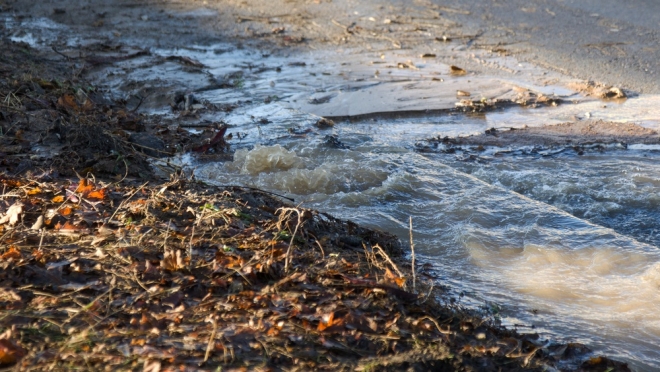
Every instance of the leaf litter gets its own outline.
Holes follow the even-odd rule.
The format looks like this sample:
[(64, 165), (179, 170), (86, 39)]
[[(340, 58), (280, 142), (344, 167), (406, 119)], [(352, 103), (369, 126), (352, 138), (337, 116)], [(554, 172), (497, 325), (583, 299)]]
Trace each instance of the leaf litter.
[[(261, 190), (237, 187), (212, 187), (174, 173), (167, 182), (150, 173), (140, 146), (126, 141), (122, 130), (159, 132), (160, 128), (144, 125), (145, 119), (118, 103), (101, 104), (93, 89), (81, 89), (79, 81), (56, 79), (29, 47), (3, 42), (8, 49), (0, 61), (5, 80), (0, 81), (2, 136), (0, 140), (0, 189), (0, 365), (17, 371), (98, 370), (188, 371), (209, 370), (305, 371), (310, 370), (529, 370), (566, 369), (627, 371), (627, 365), (593, 354), (581, 344), (555, 344), (534, 333), (524, 334), (499, 327), (493, 320), (469, 311), (446, 297), (444, 291), (421, 266), (413, 268), (398, 238), (298, 206), (289, 205)], [(211, 130), (209, 139), (196, 148), (189, 137), (171, 137), (196, 152), (227, 151), (224, 125)], [(50, 145), (51, 156), (27, 156), (37, 144)], [(97, 165), (110, 159), (125, 166), (123, 176), (115, 167)], [(27, 65), (31, 74), (19, 70)]]

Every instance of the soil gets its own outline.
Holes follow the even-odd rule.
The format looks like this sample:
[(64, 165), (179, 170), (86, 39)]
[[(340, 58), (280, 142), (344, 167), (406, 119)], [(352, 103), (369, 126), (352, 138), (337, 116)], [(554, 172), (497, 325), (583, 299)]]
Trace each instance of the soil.
[[(445, 294), (422, 265), (414, 268), (406, 255), (406, 248), (396, 237), (290, 204), (264, 191), (237, 187), (217, 188), (198, 182), (165, 161), (154, 167), (154, 159), (185, 152), (229, 156), (224, 127), (218, 123), (204, 123), (202, 133), (192, 134), (176, 123), (140, 113), (141, 100), (108, 99), (84, 78), (91, 68), (135, 55), (99, 54), (135, 40), (150, 40), (152, 47), (233, 40), (287, 52), (297, 48), (349, 44), (374, 48), (397, 48), (420, 45), (430, 33), (417, 30), (422, 22), (436, 35), (470, 39), (470, 35), (449, 34), (454, 24), (428, 4), (402, 2), (383, 5), (349, 1), (283, 2), (229, 1), (204, 5), (166, 2), (123, 3), (93, 0), (80, 7), (77, 2), (27, 4), (19, 1), (1, 1), (0, 10), (15, 12), (16, 17), (49, 17), (96, 41), (86, 47), (70, 46), (66, 40), (56, 40), (50, 53), (7, 40), (7, 28), (0, 39), (0, 182), (3, 188), (0, 209), (0, 365), (15, 370), (308, 370), (444, 370), (485, 371), (543, 370), (628, 371), (625, 364), (592, 354), (587, 347), (576, 343), (561, 344), (499, 327), (492, 317), (467, 311)], [(564, 136), (594, 128), (578, 127), (551, 135)], [(186, 97), (178, 97), (172, 106), (187, 111)], [(656, 134), (632, 128), (634, 133), (655, 138)], [(382, 21), (371, 26), (370, 16)], [(595, 128), (613, 126), (595, 123)]]
[[(465, 137), (460, 137), (448, 139), (443, 142), (455, 145), (488, 146), (506, 147), (515, 146), (527, 146), (550, 147), (573, 146), (620, 144), (624, 145), (635, 144), (660, 144), (660, 135), (654, 130), (631, 123), (619, 123), (600, 121), (584, 120), (540, 127), (504, 130), (489, 129), (483, 134)], [(440, 143), (445, 139), (439, 139)]]

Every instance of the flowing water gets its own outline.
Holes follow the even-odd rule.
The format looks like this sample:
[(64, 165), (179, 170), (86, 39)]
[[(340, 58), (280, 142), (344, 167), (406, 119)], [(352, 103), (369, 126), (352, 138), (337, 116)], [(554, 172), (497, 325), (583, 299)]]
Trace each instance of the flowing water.
[[(660, 224), (658, 218), (660, 172), (658, 147), (634, 146), (577, 156), (559, 152), (555, 156), (526, 155), (525, 151), (508, 150), (510, 155), (498, 156), (499, 149), (488, 149), (475, 159), (462, 154), (422, 153), (416, 151), (416, 142), (428, 138), (479, 133), (489, 127), (539, 124), (569, 116), (593, 111), (599, 103), (587, 102), (583, 106), (531, 111), (517, 109), (500, 111), (482, 116), (442, 113), (407, 118), (394, 115), (340, 122), (332, 131), (309, 130), (316, 118), (279, 103), (260, 105), (228, 115), (224, 120), (253, 138), (236, 151), (233, 163), (201, 165), (195, 174), (221, 184), (246, 184), (294, 197), (297, 203), (400, 235), (405, 242), (408, 232), (407, 220), (412, 215), (417, 251), (426, 262), (432, 263), (442, 282), (468, 294), (471, 303), (497, 309), (505, 325), (535, 325), (534, 331), (551, 337), (582, 342), (595, 349), (627, 361), (640, 370), (660, 368)], [(345, 148), (338, 148), (328, 141), (326, 136), (333, 133)], [(271, 124), (256, 126), (254, 118), (269, 118)], [(612, 120), (623, 113), (607, 113)]]
[(598, 350), (631, 362), (640, 368), (660, 368), (660, 311), (660, 260), (658, 211), (660, 179), (659, 153), (655, 150), (632, 149), (576, 156), (560, 155), (552, 157), (510, 156), (506, 157), (482, 156), (478, 161), (469, 161), (457, 154), (422, 154), (415, 151), (414, 140), (420, 136), (442, 133), (445, 125), (450, 133), (457, 122), (463, 122), (467, 128), (481, 124), (460, 116), (452, 121), (423, 124), (418, 118), (411, 122), (341, 123), (335, 130), (338, 137), (350, 149), (340, 149), (329, 146), (322, 135), (302, 139), (292, 138), (237, 151), (233, 162), (200, 166), (197, 175), (222, 184), (245, 184), (292, 196), (298, 203), (367, 225), (395, 233), (405, 240), (408, 233), (407, 220), (412, 215), (417, 252), (441, 274), (441, 282), (472, 294), (472, 300), (500, 308), (504, 323), (534, 325), (541, 334), (583, 342)]
[[(190, 160), (197, 176), (218, 184), (243, 184), (287, 195), (300, 204), (407, 238), (409, 216), (413, 219), (416, 247), (421, 259), (432, 264), (441, 282), (465, 294), (462, 302), (494, 310), (506, 326), (535, 326), (531, 331), (560, 340), (581, 342), (643, 370), (660, 368), (660, 227), (658, 207), (660, 200), (660, 150), (652, 146), (614, 147), (604, 152), (589, 151), (583, 157), (562, 152), (532, 155), (521, 149), (488, 149), (475, 158), (462, 154), (424, 153), (417, 151), (419, 142), (429, 138), (475, 134), (491, 127), (543, 125), (586, 115), (622, 121), (629, 117), (654, 129), (653, 113), (638, 109), (640, 101), (630, 100), (607, 111), (602, 102), (587, 100), (579, 104), (540, 109), (504, 109), (482, 115), (467, 115), (446, 110), (428, 111), (426, 100), (416, 106), (409, 103), (426, 88), (408, 80), (413, 72), (396, 70), (387, 82), (365, 79), (364, 65), (347, 59), (339, 67), (312, 55), (303, 56), (306, 64), (252, 52), (219, 48), (236, 62), (217, 66), (217, 53), (209, 50), (161, 51), (162, 55), (187, 55), (211, 66), (211, 76), (226, 80), (236, 69), (259, 60), (242, 75), (241, 89), (202, 89), (197, 96), (214, 103), (245, 99), (253, 102), (221, 117), (243, 140), (234, 143), (234, 160), (226, 163), (199, 164)], [(322, 130), (313, 126), (318, 117), (309, 113), (328, 109), (362, 116), (362, 120), (339, 120), (335, 128)], [(376, 99), (372, 105), (364, 96), (390, 90), (399, 100)], [(444, 108), (442, 96), (436, 99), (437, 107)], [(484, 78), (488, 86), (500, 80)], [(181, 74), (180, 81), (194, 81)], [(274, 103), (266, 98), (278, 95)], [(642, 97), (652, 103), (658, 99)], [(495, 95), (507, 94), (494, 89)], [(378, 112), (368, 116), (370, 108)]]
[[(234, 161), (199, 165), (193, 158), (185, 157), (197, 176), (219, 184), (244, 184), (294, 197), (296, 203), (399, 235), (405, 241), (408, 235), (408, 218), (412, 216), (417, 253), (423, 261), (432, 264), (440, 282), (468, 295), (461, 301), (496, 309), (505, 326), (534, 325), (533, 331), (558, 340), (581, 342), (596, 350), (629, 362), (639, 370), (660, 369), (660, 166), (660, 149), (642, 146), (587, 152), (583, 157), (561, 152), (542, 156), (511, 147), (503, 157), (500, 149), (487, 149), (476, 157), (461, 153), (421, 153), (416, 145), (427, 138), (475, 134), (492, 127), (535, 126), (589, 117), (635, 122), (657, 128), (657, 97), (641, 97), (616, 105), (584, 99), (558, 86), (538, 86), (538, 90), (581, 102), (577, 104), (539, 109), (510, 108), (479, 115), (462, 114), (447, 110), (454, 106), (456, 89), (477, 91), (487, 99), (506, 97), (509, 91), (501, 87), (525, 84), (493, 77), (452, 77), (446, 65), (417, 59), (403, 68), (397, 62), (406, 58), (393, 52), (333, 58), (321, 53), (281, 57), (224, 45), (173, 50), (152, 50), (152, 54), (93, 71), (91, 78), (115, 95), (128, 95), (132, 90), (173, 91), (182, 87), (194, 91), (199, 100), (217, 104), (242, 101), (237, 109), (229, 113), (201, 113), (200, 121), (225, 121), (242, 140), (233, 140)], [(313, 126), (320, 113), (338, 116), (361, 115), (362, 120), (338, 121), (334, 128), (322, 130)], [(182, 67), (173, 61), (153, 58), (175, 55), (193, 58), (208, 66), (203, 71)], [(144, 104), (151, 113), (169, 114), (167, 102), (155, 100)], [(39, 44), (28, 28), (14, 38)]]

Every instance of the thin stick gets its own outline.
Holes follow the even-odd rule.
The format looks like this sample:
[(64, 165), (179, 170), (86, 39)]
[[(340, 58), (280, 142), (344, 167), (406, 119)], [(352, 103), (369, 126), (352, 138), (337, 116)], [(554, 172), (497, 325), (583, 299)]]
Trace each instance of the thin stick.
[(412, 218), (413, 217), (409, 216), (409, 225), (410, 243), (412, 258), (412, 264), (413, 286), (413, 293), (416, 293), (416, 280), (415, 259), (415, 255), (413, 238), (412, 223)]
[(280, 218), (280, 223), (296, 212), (297, 216), (297, 223), (292, 235), (286, 254), (285, 259), (285, 272), (288, 272), (288, 269), (291, 258), (290, 257), (294, 241), (296, 235), (298, 230), (302, 223), (302, 216), (300, 211), (296, 208), (278, 208), (282, 211), (282, 215)]
[(390, 265), (397, 273), (399, 277), (404, 277), (403, 273), (402, 273), (396, 265), (390, 258), (384, 250), (378, 245), (374, 245), (372, 248), (373, 253), (374, 251), (374, 257), (376, 252), (377, 253), (387, 261)]
[(217, 321), (215, 317), (213, 317), (213, 329), (207, 345), (207, 349), (206, 350), (204, 359), (204, 363), (206, 363), (210, 355), (213, 346), (213, 342), (215, 338), (217, 330)]
[(189, 265), (192, 270), (193, 260), (192, 254), (193, 250), (193, 239), (195, 230), (195, 226), (193, 224), (189, 245), (189, 257), (190, 261)]
[(131, 193), (127, 198), (123, 200), (115, 211), (110, 217), (104, 225), (105, 225), (111, 221), (124, 204), (126, 202), (131, 198), (139, 191), (149, 183), (149, 181), (147, 181)]
[(45, 230), (47, 229), (43, 228), (41, 230), (41, 235), (38, 250), (41, 251), (44, 238)]

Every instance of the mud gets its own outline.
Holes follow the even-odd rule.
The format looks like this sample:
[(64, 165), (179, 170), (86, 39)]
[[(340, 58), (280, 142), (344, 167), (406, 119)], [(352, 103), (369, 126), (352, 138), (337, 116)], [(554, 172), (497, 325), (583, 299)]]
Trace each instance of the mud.
[(438, 142), (456, 145), (483, 146), (509, 147), (514, 146), (538, 146), (542, 147), (565, 146), (580, 146), (598, 144), (606, 145), (611, 144), (621, 144), (625, 146), (633, 144), (660, 144), (660, 136), (657, 131), (631, 123), (620, 123), (600, 121), (587, 120), (540, 127), (531, 127), (519, 129), (515, 128), (505, 129), (489, 129), (483, 134), (464, 137), (460, 137), (444, 140), (439, 138)]

